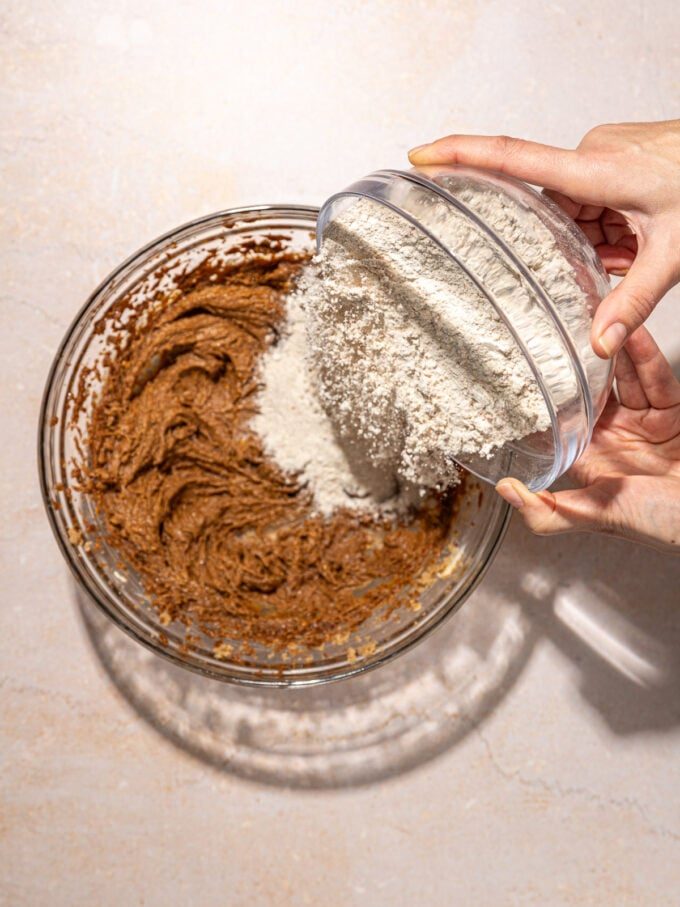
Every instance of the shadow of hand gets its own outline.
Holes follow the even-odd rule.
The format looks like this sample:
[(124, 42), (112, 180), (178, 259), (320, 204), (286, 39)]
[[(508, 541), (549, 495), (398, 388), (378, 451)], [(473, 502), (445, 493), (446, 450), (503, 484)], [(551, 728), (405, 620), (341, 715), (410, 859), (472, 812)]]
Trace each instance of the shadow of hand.
[(582, 697), (614, 733), (622, 735), (676, 729), (680, 724), (680, 558), (615, 539), (583, 534), (542, 539), (527, 532), (518, 521), (513, 523), (486, 583), (496, 587), (496, 592), (519, 604), (532, 626), (535, 639), (548, 638), (574, 665)]

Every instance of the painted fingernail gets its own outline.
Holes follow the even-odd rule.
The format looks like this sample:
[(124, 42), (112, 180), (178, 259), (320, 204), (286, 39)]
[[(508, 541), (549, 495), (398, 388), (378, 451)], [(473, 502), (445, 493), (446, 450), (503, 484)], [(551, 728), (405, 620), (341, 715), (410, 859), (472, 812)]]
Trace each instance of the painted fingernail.
[(618, 322), (609, 326), (599, 337), (599, 342), (602, 348), (610, 359), (618, 351), (624, 342), (627, 336), (627, 329), (623, 324)]
[(524, 506), (524, 501), (511, 482), (502, 482), (496, 485), (497, 492), (514, 508), (519, 509)]

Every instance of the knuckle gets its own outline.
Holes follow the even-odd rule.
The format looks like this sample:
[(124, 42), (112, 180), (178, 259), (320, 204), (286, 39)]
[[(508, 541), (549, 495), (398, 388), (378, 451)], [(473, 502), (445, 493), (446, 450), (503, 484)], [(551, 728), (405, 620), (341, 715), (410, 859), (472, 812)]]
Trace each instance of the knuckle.
[(647, 319), (655, 307), (656, 303), (656, 299), (653, 293), (643, 287), (637, 286), (628, 290), (625, 299), (625, 304), (629, 312), (633, 317), (634, 322), (636, 326), (640, 324)]
[(615, 124), (600, 124), (587, 131), (579, 144), (579, 148), (590, 148), (595, 147), (610, 139), (617, 131), (619, 127)]
[(610, 536), (616, 538), (626, 538), (631, 536), (631, 530), (626, 520), (612, 517), (604, 518), (597, 524), (592, 527), (592, 531), (596, 531), (603, 535)]
[(544, 537), (556, 534), (556, 531), (548, 528), (543, 528), (532, 526), (528, 526), (533, 534), (540, 537)]
[(559, 530), (552, 528), (548, 526), (528, 526), (533, 534), (540, 537), (545, 537), (553, 535), (560, 534), (566, 530)]
[(533, 512), (524, 508), (523, 514), (525, 523), (530, 530), (535, 534), (541, 536), (553, 534), (557, 531), (552, 518), (552, 514), (539, 513)]
[(643, 522), (641, 515), (635, 507), (631, 507), (623, 494), (625, 482), (621, 489), (622, 500), (614, 496), (603, 509), (601, 529), (604, 533), (618, 537), (631, 537), (635, 532), (635, 528)]
[(495, 138), (496, 149), (502, 159), (512, 158), (514, 156), (522, 149), (524, 142), (520, 139), (506, 135), (500, 135)]

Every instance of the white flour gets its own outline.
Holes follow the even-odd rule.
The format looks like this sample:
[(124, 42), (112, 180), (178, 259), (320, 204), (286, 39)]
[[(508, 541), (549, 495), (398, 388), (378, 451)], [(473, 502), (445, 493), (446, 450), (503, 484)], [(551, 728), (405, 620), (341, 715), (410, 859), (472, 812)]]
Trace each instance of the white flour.
[(345, 506), (357, 509), (375, 509), (376, 501), (370, 490), (356, 476), (361, 464), (353, 470), (347, 454), (339, 444), (331, 420), (325, 413), (313, 390), (312, 380), (307, 363), (307, 335), (306, 320), (298, 293), (288, 297), (284, 332), (279, 342), (268, 350), (262, 362), (263, 386), (257, 401), (259, 411), (250, 424), (264, 441), (266, 449), (284, 471), (299, 474), (312, 490), (317, 510), (328, 515), (339, 507)]
[[(487, 457), (497, 448), (549, 427), (548, 411), (529, 366), (504, 322), (468, 275), (420, 231), (385, 206), (360, 198), (330, 224), (320, 256), (306, 269), (288, 303), (286, 334), (263, 358), (259, 414), (252, 423), (283, 470), (300, 473), (313, 490), (317, 508), (325, 514), (340, 506), (401, 508), (426, 488), (441, 488), (456, 481), (455, 458)], [(465, 201), (521, 253), (549, 293), (571, 293), (584, 303), (574, 273), (535, 214), (518, 213), (503, 192), (470, 190)], [(462, 261), (521, 318), (529, 289), (515, 270), (500, 263), (490, 240), (465, 218), (429, 202), (418, 215), (432, 232), (460, 251)], [(565, 398), (575, 391), (574, 372), (547, 331), (548, 340), (531, 352), (546, 357)]]

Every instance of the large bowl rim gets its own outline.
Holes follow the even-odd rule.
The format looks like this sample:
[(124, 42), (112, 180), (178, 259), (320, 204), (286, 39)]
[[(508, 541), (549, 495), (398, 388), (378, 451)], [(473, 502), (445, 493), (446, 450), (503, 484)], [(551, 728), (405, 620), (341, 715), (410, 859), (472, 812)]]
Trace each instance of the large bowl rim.
[(480, 583), (497, 554), (510, 522), (511, 508), (503, 502), (497, 502), (495, 536), (489, 540), (486, 557), (458, 595), (439, 607), (434, 619), (423, 624), (389, 651), (372, 660), (358, 661), (317, 676), (300, 676), (286, 675), (285, 671), (275, 676), (241, 675), (229, 672), (229, 662), (225, 662), (225, 670), (221, 672), (206, 664), (200, 664), (192, 653), (184, 654), (163, 645), (151, 635), (145, 636), (114, 603), (101, 596), (66, 538), (51, 502), (47, 478), (47, 463), (45, 454), (50, 426), (47, 417), (48, 405), (55, 377), (71, 340), (101, 293), (127, 269), (156, 249), (179, 237), (186, 232), (224, 220), (248, 219), (258, 214), (268, 217), (289, 216), (316, 218), (320, 209), (315, 206), (282, 203), (244, 206), (225, 209), (187, 222), (164, 233), (136, 250), (109, 273), (90, 294), (69, 325), (58, 347), (48, 372), (40, 405), (37, 438), (37, 461), (41, 494), (52, 533), (76, 583), (77, 590), (85, 592), (90, 600), (120, 629), (151, 652), (178, 666), (208, 678), (241, 686), (279, 688), (307, 687), (341, 680), (376, 669), (405, 653), (428, 637), (460, 608)]

